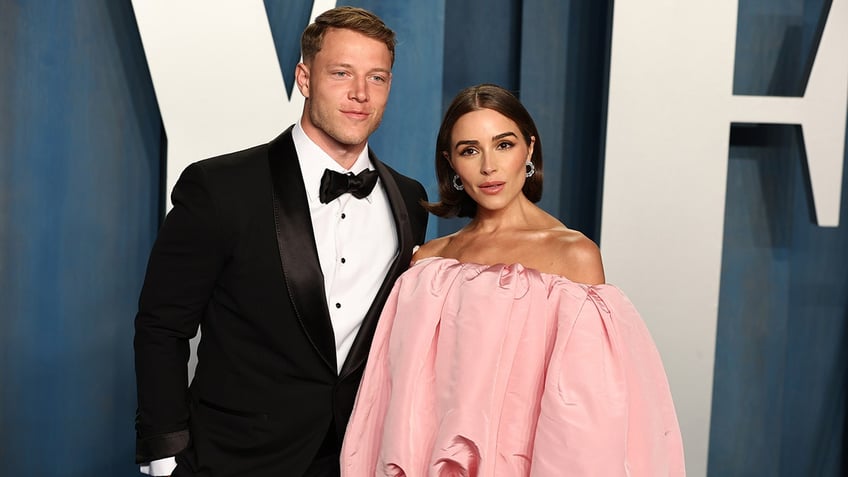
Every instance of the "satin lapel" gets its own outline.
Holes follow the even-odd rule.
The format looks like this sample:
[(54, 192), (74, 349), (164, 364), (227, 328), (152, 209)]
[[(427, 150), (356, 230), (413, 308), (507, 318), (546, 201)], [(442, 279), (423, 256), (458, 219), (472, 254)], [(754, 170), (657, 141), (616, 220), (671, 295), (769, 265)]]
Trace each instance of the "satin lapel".
[(364, 319), (362, 324), (340, 373), (340, 377), (345, 377), (363, 364), (368, 355), (378, 320), (384, 303), (395, 281), (408, 266), (412, 257), (412, 249), (415, 244), (407, 208), (399, 188), (391, 172), (376, 158), (374, 154), (370, 152), (370, 159), (378, 173), (388, 198), (396, 228), (398, 240), (399, 252), (390, 267), (389, 271)]
[(273, 187), (273, 204), (278, 246), (285, 283), (295, 314), (311, 343), (326, 364), (335, 372), (337, 368), (334, 335), (326, 303), (323, 274), (320, 267), (305, 190), (290, 128), (269, 144), (269, 162)]

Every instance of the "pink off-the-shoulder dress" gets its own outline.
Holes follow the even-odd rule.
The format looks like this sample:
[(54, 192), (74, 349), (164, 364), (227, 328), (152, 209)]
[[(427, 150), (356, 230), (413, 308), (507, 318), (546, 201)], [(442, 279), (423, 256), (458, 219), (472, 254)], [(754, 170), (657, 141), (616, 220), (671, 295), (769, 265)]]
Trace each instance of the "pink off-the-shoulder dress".
[(460, 263), (452, 259), (432, 258), (419, 261), (397, 281), (382, 314), (342, 449), (342, 475), (347, 477), (394, 476), (420, 477), (431, 476), (543, 476), (644, 477), (685, 475), (681, 436), (665, 372), (653, 340), (634, 306), (617, 288), (608, 285), (588, 286), (517, 265), (485, 265)]

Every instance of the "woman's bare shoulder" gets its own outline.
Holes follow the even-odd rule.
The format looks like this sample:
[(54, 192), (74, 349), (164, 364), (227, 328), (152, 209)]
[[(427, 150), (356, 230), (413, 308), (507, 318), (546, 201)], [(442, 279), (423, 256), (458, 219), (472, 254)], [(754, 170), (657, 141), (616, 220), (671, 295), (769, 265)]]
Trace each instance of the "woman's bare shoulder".
[(596, 244), (581, 232), (563, 227), (552, 231), (548, 240), (549, 246), (544, 249), (552, 254), (551, 263), (556, 273), (578, 283), (593, 284), (605, 284), (605, 278), (600, 250)]

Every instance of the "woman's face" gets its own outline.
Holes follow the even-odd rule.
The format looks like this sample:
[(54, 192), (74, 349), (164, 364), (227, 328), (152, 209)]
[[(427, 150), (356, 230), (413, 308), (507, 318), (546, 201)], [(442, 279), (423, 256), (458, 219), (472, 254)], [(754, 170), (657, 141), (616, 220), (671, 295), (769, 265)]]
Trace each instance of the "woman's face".
[(505, 116), (491, 109), (482, 109), (467, 113), (459, 118), (452, 129), (450, 147), (446, 156), (454, 170), (460, 177), (466, 193), (478, 204), (478, 208), (494, 211), (503, 209), (523, 196), (522, 189), (526, 179), (526, 163), (531, 159), (535, 138), (531, 137), (530, 145), (526, 144), (517, 124)]

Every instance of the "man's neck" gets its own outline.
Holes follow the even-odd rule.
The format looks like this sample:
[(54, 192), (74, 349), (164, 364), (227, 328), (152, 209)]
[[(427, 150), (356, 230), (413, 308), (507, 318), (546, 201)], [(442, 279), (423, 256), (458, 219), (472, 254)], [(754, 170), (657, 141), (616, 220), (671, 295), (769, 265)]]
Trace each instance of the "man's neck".
[(309, 139), (342, 167), (346, 170), (352, 167), (359, 157), (367, 143), (363, 143), (355, 145), (349, 145), (341, 143), (335, 140), (327, 134), (311, 125), (301, 122), (301, 126), (304, 132)]

